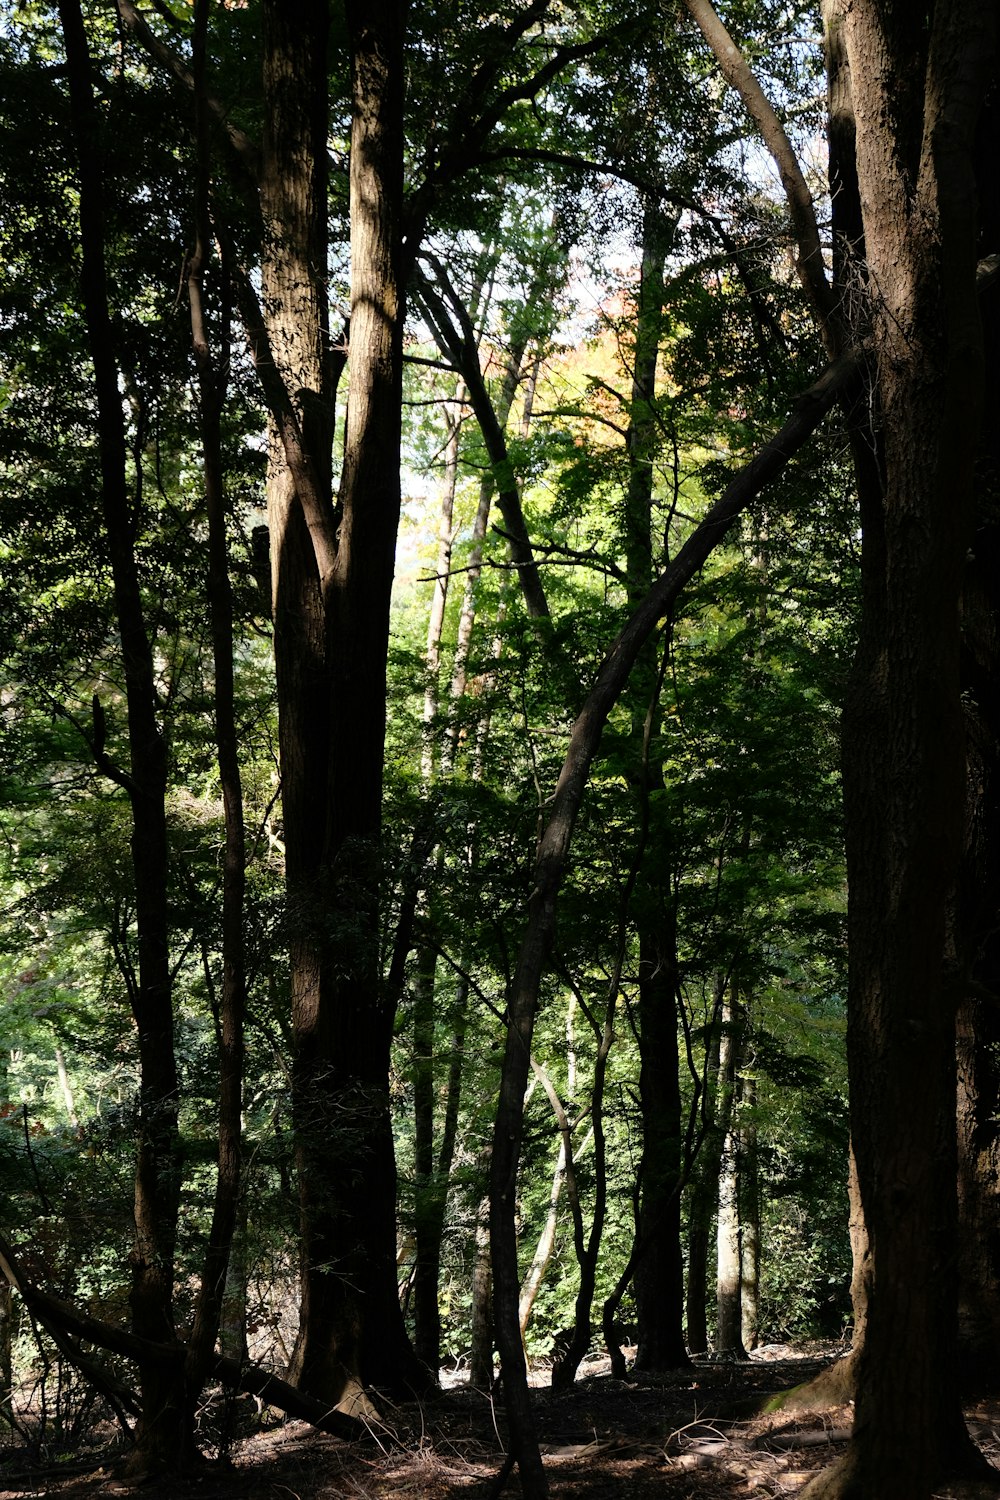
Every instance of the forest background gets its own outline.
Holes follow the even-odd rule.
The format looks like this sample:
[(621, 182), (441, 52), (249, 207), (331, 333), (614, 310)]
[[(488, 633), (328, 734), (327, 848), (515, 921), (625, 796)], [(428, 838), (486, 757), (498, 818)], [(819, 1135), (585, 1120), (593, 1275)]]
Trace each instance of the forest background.
[[(286, 1402), (364, 1415), (373, 1390), (418, 1390), (447, 1363), (489, 1384), (498, 1345), (524, 1493), (543, 1493), (520, 1354), (554, 1353), (554, 1381), (571, 1381), (600, 1321), (613, 1356), (634, 1325), (640, 1368), (673, 1368), (709, 1346), (739, 1355), (762, 1340), (843, 1334), (851, 1320), (847, 1136), (853, 1131), (871, 1246), (855, 1235), (855, 1296), (878, 1286), (876, 1240), (941, 1307), (932, 1337), (911, 1310), (883, 1313), (899, 1366), (935, 1364), (918, 1484), (960, 1450), (947, 1408), (958, 1266), (966, 1337), (985, 1348), (996, 1330), (996, 1061), (990, 965), (996, 904), (993, 455), (977, 415), (992, 389), (975, 296), (992, 274), (995, 108), (987, 88), (993, 5), (924, 6), (915, 25), (885, 6), (734, 4), (671, 7), (396, 5), (63, 3), (4, 7), (0, 361), (2, 693), (3, 1265), (46, 1331), (39, 1351), (8, 1290), (0, 1318), (3, 1383), (59, 1377), (56, 1420), (101, 1393), (152, 1470), (184, 1460), (202, 1383), (287, 1371)], [(855, 133), (852, 88), (896, 99), (889, 119)], [(140, 1390), (89, 1351), (93, 1344), (136, 1363)], [(854, 1037), (851, 1127), (844, 1034), (849, 1009)], [(850, 1006), (845, 815), (852, 872)], [(955, 1134), (955, 1009), (963, 1107)], [(934, 155), (939, 112), (953, 155)]]

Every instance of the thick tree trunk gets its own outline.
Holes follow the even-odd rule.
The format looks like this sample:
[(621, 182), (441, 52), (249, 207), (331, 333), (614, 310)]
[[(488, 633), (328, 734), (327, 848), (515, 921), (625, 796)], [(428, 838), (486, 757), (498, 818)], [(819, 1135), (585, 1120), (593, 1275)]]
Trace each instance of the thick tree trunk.
[[(1000, 483), (1000, 430), (995, 422), (985, 424), (977, 476), (976, 529), (967, 563), (962, 602), (963, 649), (962, 673), (967, 775), (965, 849), (957, 912), (958, 957), (961, 970), (972, 978), (978, 993), (965, 995), (959, 1008), (957, 1029), (959, 1192), (959, 1331), (962, 1374), (985, 1381), (996, 1378), (1000, 1353), (1000, 1017), (988, 997), (1000, 993), (1000, 942), (996, 933), (1000, 900), (1000, 526), (995, 501)], [(991, 253), (1000, 245), (1000, 203), (996, 189), (996, 162), (1000, 139), (1000, 104), (994, 93), (987, 98), (976, 141), (981, 254)], [(986, 411), (995, 412), (1000, 402), (1000, 297), (994, 289), (983, 298)]]
[(852, 1131), (871, 1253), (867, 1333), (858, 1364), (856, 1422), (850, 1451), (837, 1472), (808, 1486), (806, 1494), (920, 1500), (945, 1470), (974, 1463), (954, 1384), (956, 1199), (954, 1002), (949, 981), (948, 920), (962, 852), (964, 742), (959, 683), (959, 595), (971, 531), (973, 471), (982, 393), (982, 356), (975, 282), (975, 197), (970, 154), (984, 59), (991, 55), (994, 6), (976, 1), (934, 9), (928, 43), (913, 24), (881, 4), (854, 1), (843, 21), (857, 120), (857, 157), (867, 263), (879, 299), (870, 298), (884, 457), (882, 514), (867, 519), (863, 555), (865, 590), (860, 647), (844, 721), (844, 771), (850, 905), (849, 1059), (852, 1089)]
[[(329, 1272), (336, 1261), (325, 1188), (326, 1040), (321, 1034), (323, 871), (330, 701), (321, 577), (314, 547), (276, 417), (272, 414), (269, 438), (268, 502), (287, 893), (294, 1046), (293, 1105), (299, 1186), (301, 1278), (300, 1329), (291, 1375), (304, 1389), (335, 1403), (358, 1376), (358, 1355), (343, 1281)], [(262, 306), (274, 367), (293, 403), (305, 448), (326, 489), (322, 497), (332, 522), (329, 478), (331, 374), (326, 355), (328, 320), (320, 267), (326, 266), (326, 60), (328, 8), (322, 0), (297, 0), (292, 6), (274, 0), (263, 7), (265, 124), (261, 172), (262, 246)]]
[(328, 7), (320, 0), (265, 5), (265, 88), (269, 110), (261, 189), (265, 221), (264, 314), (271, 349), (257, 362), (267, 389), (270, 356), (291, 401), (274, 425), (269, 495), (289, 906), (295, 1060), (293, 1077), (302, 1231), (302, 1307), (293, 1370), (303, 1388), (333, 1404), (357, 1399), (358, 1380), (402, 1388), (426, 1376), (406, 1341), (395, 1285), (395, 1170), (387, 1091), (393, 1004), (381, 991), (378, 958), (379, 862), (388, 613), (398, 516), (402, 338), (401, 281), (403, 14), (397, 0), (347, 10), (352, 63), (351, 234), (352, 270), (351, 379), (341, 492), (336, 514), (329, 499), (333, 374), (326, 322), (326, 72)]

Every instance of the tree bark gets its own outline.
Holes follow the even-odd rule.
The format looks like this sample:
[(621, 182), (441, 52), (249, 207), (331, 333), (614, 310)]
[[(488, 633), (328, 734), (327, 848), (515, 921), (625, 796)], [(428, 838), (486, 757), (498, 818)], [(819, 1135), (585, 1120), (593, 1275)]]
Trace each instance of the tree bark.
[[(1000, 1026), (991, 997), (1000, 993), (1000, 950), (996, 930), (1000, 899), (1000, 534), (995, 502), (1000, 482), (1000, 430), (991, 422), (985, 426), (977, 471), (976, 526), (964, 581), (962, 607), (962, 673), (967, 773), (965, 847), (956, 917), (959, 967), (971, 980), (975, 990), (962, 997), (957, 1024), (959, 1192), (959, 1338), (962, 1374), (985, 1383), (997, 1377), (1000, 1339)], [(996, 154), (1000, 144), (1000, 104), (993, 93), (987, 96), (976, 139), (975, 160), (979, 195), (980, 247), (985, 254), (1000, 243), (1000, 215), (995, 188)], [(986, 411), (997, 411), (1000, 400), (1000, 298), (994, 290), (983, 297)]]
[(854, 2), (843, 20), (857, 123), (857, 161), (870, 282), (876, 394), (884, 456), (881, 514), (867, 518), (863, 543), (864, 599), (860, 646), (844, 720), (844, 773), (849, 889), (849, 1055), (853, 1140), (871, 1252), (868, 1324), (858, 1367), (856, 1422), (850, 1450), (836, 1473), (807, 1486), (806, 1494), (921, 1500), (948, 1468), (972, 1468), (977, 1457), (964, 1427), (955, 1384), (955, 1003), (947, 929), (961, 855), (965, 767), (959, 676), (959, 597), (971, 530), (973, 468), (982, 398), (982, 355), (975, 279), (976, 217), (970, 146), (996, 23), (991, 3), (934, 6), (928, 36), (885, 4)]
[(381, 988), (378, 959), (381, 809), (388, 615), (398, 517), (402, 342), (401, 280), (403, 13), (396, 0), (347, 8), (352, 68), (350, 388), (342, 479), (336, 511), (328, 494), (335, 371), (326, 318), (327, 6), (320, 0), (265, 5), (265, 91), (268, 111), (261, 193), (265, 219), (264, 318), (268, 343), (247, 319), (273, 418), (269, 493), (291, 953), (295, 1057), (293, 1077), (301, 1213), (302, 1301), (293, 1370), (303, 1388), (331, 1403), (356, 1401), (359, 1381), (405, 1389), (427, 1378), (406, 1340), (395, 1285), (395, 1168), (387, 1095), (393, 997)]

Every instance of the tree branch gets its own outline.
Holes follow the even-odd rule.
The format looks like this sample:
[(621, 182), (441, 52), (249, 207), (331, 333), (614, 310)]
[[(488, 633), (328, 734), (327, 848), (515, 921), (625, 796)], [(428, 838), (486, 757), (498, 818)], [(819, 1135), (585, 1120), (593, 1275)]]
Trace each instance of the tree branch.
[(259, 300), (248, 275), (242, 268), (234, 268), (232, 274), (234, 294), (244, 325), (254, 365), (269, 412), (275, 422), (311, 538), (321, 583), (325, 583), (332, 575), (337, 554), (333, 507), (329, 502), (304, 442), (301, 425), (290, 394), (274, 359)]
[[(189, 93), (195, 93), (196, 81), (193, 72), (175, 52), (158, 38), (131, 0), (116, 0), (119, 15), (125, 27), (153, 60)], [(256, 182), (259, 178), (260, 166), (258, 149), (246, 134), (231, 122), (225, 107), (218, 99), (206, 94), (204, 101), (213, 118), (221, 125), (244, 168)]]
[[(4, 1236), (0, 1233), (0, 1273), (19, 1294), (33, 1317), (61, 1343), (67, 1334), (142, 1364), (182, 1363), (186, 1356), (186, 1347), (182, 1342), (158, 1343), (128, 1332), (83, 1313), (36, 1287), (25, 1273), (14, 1250)], [(210, 1370), (222, 1383), (233, 1389), (253, 1394), (288, 1414), (347, 1441), (354, 1441), (362, 1437), (367, 1430), (363, 1423), (301, 1393), (276, 1376), (256, 1365), (247, 1365), (217, 1356), (211, 1360)], [(81, 1363), (81, 1372), (87, 1374), (85, 1364)]]
[(798, 276), (811, 301), (827, 353), (832, 357), (838, 352), (838, 340), (834, 322), (833, 293), (827, 278), (812, 196), (803, 176), (798, 160), (784, 127), (754, 73), (709, 0), (685, 0), (686, 6), (716, 58), (724, 77), (739, 93), (777, 167), (786, 196), (797, 247), (795, 263)]

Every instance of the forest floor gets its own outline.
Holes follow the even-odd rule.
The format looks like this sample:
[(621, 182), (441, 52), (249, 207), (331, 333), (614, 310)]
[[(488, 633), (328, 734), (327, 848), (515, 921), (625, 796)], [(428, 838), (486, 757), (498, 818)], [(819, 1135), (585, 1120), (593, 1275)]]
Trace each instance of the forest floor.
[[(842, 1350), (830, 1345), (800, 1350), (778, 1345), (757, 1352), (749, 1364), (698, 1362), (687, 1372), (613, 1380), (608, 1360), (589, 1362), (570, 1391), (552, 1392), (544, 1370), (532, 1376), (538, 1423), (552, 1500), (724, 1500), (797, 1495), (813, 1472), (833, 1461), (850, 1435), (851, 1408), (827, 1413), (822, 1420), (750, 1415), (769, 1396), (808, 1380)], [(119, 1478), (113, 1451), (95, 1449), (88, 1462), (79, 1451), (58, 1464), (26, 1466), (23, 1448), (0, 1451), (0, 1500), (53, 1495), (60, 1500), (93, 1500), (96, 1496), (133, 1495), (139, 1500), (356, 1500), (489, 1500), (503, 1462), (505, 1424), (501, 1399), (476, 1391), (455, 1380), (434, 1401), (384, 1410), (384, 1424), (359, 1444), (347, 1444), (298, 1422), (282, 1421), (244, 1400), (205, 1408), (205, 1447), (218, 1449), (221, 1421), (242, 1434), (228, 1440), (226, 1458), (208, 1463), (196, 1477), (168, 1485), (129, 1485)], [(970, 1430), (993, 1462), (1000, 1465), (1000, 1391), (966, 1406)], [(940, 1500), (972, 1500), (990, 1490), (959, 1485), (939, 1489)], [(515, 1471), (503, 1489), (505, 1500), (515, 1500), (521, 1489)]]

